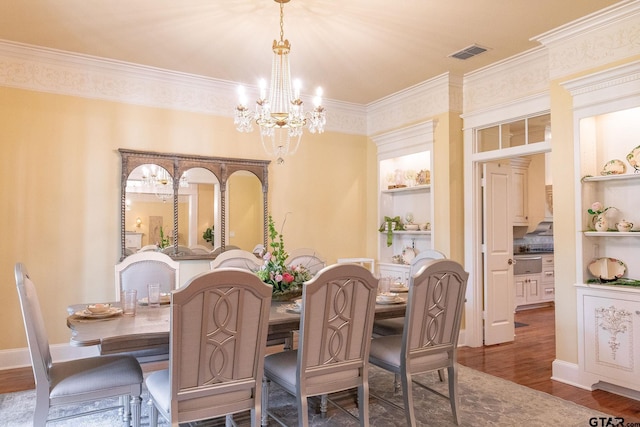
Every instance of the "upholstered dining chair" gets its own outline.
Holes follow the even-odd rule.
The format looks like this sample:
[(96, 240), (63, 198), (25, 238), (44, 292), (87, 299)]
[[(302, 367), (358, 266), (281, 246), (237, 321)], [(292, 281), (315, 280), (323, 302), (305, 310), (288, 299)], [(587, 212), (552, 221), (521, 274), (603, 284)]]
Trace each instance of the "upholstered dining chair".
[[(404, 317), (400, 318), (396, 318), (376, 320), (374, 323), (373, 332), (374, 337), (390, 335), (401, 335), (404, 325)], [(441, 252), (431, 249), (427, 249), (419, 252), (410, 263), (409, 268), (409, 278), (413, 277), (420, 269), (424, 265), (434, 259), (446, 259), (446, 256)]]
[(290, 252), (285, 264), (288, 266), (296, 266), (301, 265), (310, 271), (310, 273), (313, 277), (319, 271), (326, 266), (326, 260), (316, 250), (309, 248), (299, 248)]
[[(120, 301), (121, 291), (135, 289), (137, 293), (137, 299), (148, 298), (148, 283), (160, 283), (160, 293), (168, 293), (175, 289), (179, 286), (179, 270), (180, 264), (167, 255), (160, 252), (139, 252), (129, 256), (115, 266), (115, 301)], [(165, 343), (154, 345), (149, 345), (144, 349), (128, 353), (135, 357), (141, 362), (147, 362), (167, 360), (169, 356), (169, 346)], [(108, 344), (118, 339), (107, 339), (102, 342)]]
[[(36, 402), (33, 421), (33, 425), (37, 427), (45, 426), (49, 415), (49, 408), (58, 405), (75, 404), (81, 402), (120, 397), (120, 402), (125, 402), (125, 407), (119, 406), (105, 408), (104, 410), (122, 409), (127, 426), (131, 420), (135, 427), (140, 425), (140, 399), (143, 377), (139, 362), (132, 356), (100, 356), (55, 363), (52, 359), (44, 321), (35, 286), (23, 264), (18, 262), (15, 267), (15, 276), (36, 386)], [(63, 417), (57, 420), (69, 418)]]
[(239, 249), (232, 249), (224, 252), (217, 256), (214, 260), (210, 262), (210, 268), (213, 270), (218, 268), (231, 267), (239, 268), (255, 272), (261, 268), (262, 264), (262, 260), (254, 255), (253, 253)]
[[(400, 375), (401, 379), (404, 408), (407, 425), (415, 426), (416, 422), (413, 404), (413, 395), (412, 388), (414, 383), (449, 399), (455, 424), (459, 424), (457, 382), (457, 346), (468, 276), (461, 265), (451, 260), (432, 260), (421, 268), (419, 272), (411, 278), (404, 329), (401, 335), (391, 335), (372, 339), (369, 359), (372, 364)], [(447, 368), (448, 374), (448, 396), (439, 393), (414, 380), (413, 375)], [(381, 398), (392, 406), (396, 405)]]
[(314, 277), (303, 285), (302, 305), (298, 349), (268, 355), (265, 359), (265, 372), (263, 396), (263, 426), (267, 421), (267, 414), (277, 420), (276, 416), (268, 411), (269, 381), (274, 382), (297, 398), (298, 426), (308, 426), (308, 397), (320, 395), (322, 400), (321, 411), (326, 412), (326, 394), (357, 388), (360, 425), (369, 426), (368, 358), (375, 307), (377, 280), (367, 268), (353, 264), (334, 264), (323, 269)]
[(173, 425), (227, 415), (227, 425), (233, 424), (232, 413), (251, 410), (251, 426), (258, 426), (261, 418), (261, 385), (268, 327), (272, 287), (264, 283), (254, 273), (234, 268), (223, 268), (195, 276), (182, 288), (172, 293), (170, 340), (170, 360), (168, 369), (150, 374), (145, 381), (153, 406), (150, 413), (150, 426), (157, 426), (158, 412)]
[(180, 264), (167, 255), (159, 252), (146, 251), (136, 253), (127, 257), (119, 263), (115, 265), (115, 295), (116, 301), (119, 301), (122, 290), (137, 289), (138, 299), (148, 297), (147, 285), (150, 283), (160, 283), (160, 288), (162, 293), (167, 293), (177, 288), (179, 284), (179, 270)]

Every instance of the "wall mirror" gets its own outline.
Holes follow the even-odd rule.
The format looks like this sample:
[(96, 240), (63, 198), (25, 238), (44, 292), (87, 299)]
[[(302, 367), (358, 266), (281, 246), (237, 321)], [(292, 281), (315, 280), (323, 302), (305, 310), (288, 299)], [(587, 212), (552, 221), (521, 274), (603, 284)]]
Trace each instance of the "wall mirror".
[(122, 161), (121, 188), (121, 248), (122, 258), (138, 251), (152, 250), (161, 251), (176, 259), (190, 259), (213, 258), (229, 248), (240, 248), (251, 252), (258, 245), (267, 245), (267, 212), (268, 166), (270, 161), (260, 160), (224, 158), (150, 152), (119, 149)]

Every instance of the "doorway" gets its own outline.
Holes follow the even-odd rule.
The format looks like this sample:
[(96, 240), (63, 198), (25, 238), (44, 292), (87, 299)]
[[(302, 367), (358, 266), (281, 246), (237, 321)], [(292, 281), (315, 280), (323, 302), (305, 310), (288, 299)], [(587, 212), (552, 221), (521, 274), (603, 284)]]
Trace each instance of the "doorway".
[[(498, 292), (490, 281), (497, 276), (505, 283), (514, 283), (494, 272), (502, 270), (509, 273), (513, 279), (513, 239), (508, 248), (503, 247), (502, 265), (487, 266), (488, 254), (492, 249), (486, 245), (492, 241), (486, 237), (492, 235), (491, 224), (497, 220), (489, 216), (492, 212), (486, 212), (485, 205), (486, 165), (490, 163), (510, 163), (512, 159), (531, 156), (543, 164), (541, 176), (534, 175), (535, 180), (541, 179), (544, 185), (545, 175), (551, 177), (548, 161), (545, 168), (545, 153), (551, 153), (550, 126), (550, 115), (546, 113), (518, 119), (502, 124), (495, 124), (488, 127), (479, 127), (465, 129), (465, 142), (468, 152), (465, 180), (465, 228), (469, 237), (465, 250), (465, 264), (472, 273), (467, 293), (467, 304), (465, 310), (465, 344), (475, 348), (485, 345), (485, 337), (490, 337), (490, 344), (513, 341), (513, 333), (503, 332), (496, 341), (486, 329), (497, 324), (503, 326), (507, 324), (507, 317), (503, 313), (508, 309), (513, 314), (516, 305), (506, 308), (489, 299)], [(531, 220), (533, 226), (545, 218), (544, 203), (533, 202), (532, 206), (534, 210), (542, 208)], [(524, 124), (520, 133), (523, 137), (521, 142), (517, 140), (517, 129), (516, 122)], [(516, 329), (512, 319), (509, 327)], [(546, 198), (544, 191), (538, 197)]]

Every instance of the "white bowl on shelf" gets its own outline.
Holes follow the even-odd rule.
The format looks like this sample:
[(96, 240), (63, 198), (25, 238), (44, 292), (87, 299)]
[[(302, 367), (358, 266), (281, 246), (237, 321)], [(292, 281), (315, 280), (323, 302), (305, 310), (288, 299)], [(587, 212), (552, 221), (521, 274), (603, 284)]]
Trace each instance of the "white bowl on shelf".
[(405, 227), (406, 230), (409, 231), (418, 231), (419, 229), (419, 225), (417, 224), (406, 224)]

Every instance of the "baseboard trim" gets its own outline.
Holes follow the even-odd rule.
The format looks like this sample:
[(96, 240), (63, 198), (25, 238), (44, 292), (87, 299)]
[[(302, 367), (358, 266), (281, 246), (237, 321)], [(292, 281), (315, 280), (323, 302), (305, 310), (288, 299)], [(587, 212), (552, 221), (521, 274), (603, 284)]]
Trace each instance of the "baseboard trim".
[(577, 364), (555, 359), (552, 364), (552, 375), (551, 379), (560, 382), (576, 387), (586, 390), (592, 391), (593, 388), (584, 384), (581, 380), (580, 370)]
[[(73, 347), (68, 344), (57, 344), (49, 346), (53, 360), (57, 362), (87, 357), (95, 356), (99, 354), (98, 350), (96, 346), (84, 347)], [(27, 347), (23, 348), (17, 348), (4, 350), (0, 350), (0, 370), (12, 369), (26, 367), (31, 367), (31, 362), (30, 355)]]
[(583, 372), (577, 364), (567, 362), (555, 359), (552, 365), (552, 375), (551, 379), (557, 381), (583, 389), (590, 391), (598, 389), (629, 398), (640, 401), (640, 391), (617, 385), (601, 380), (596, 380), (594, 376)]

